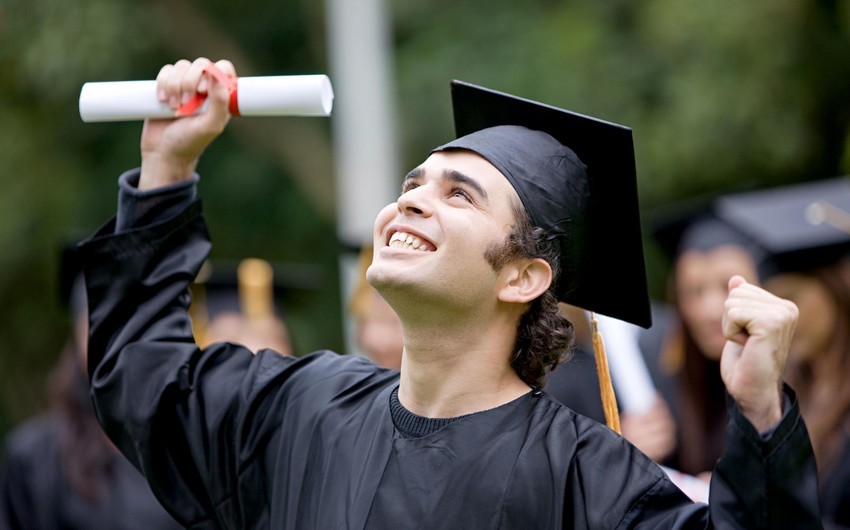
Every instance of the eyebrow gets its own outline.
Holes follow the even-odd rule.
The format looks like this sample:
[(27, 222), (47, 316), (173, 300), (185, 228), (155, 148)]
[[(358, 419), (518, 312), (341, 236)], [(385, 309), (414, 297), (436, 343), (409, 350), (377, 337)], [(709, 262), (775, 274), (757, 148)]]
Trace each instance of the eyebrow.
[(480, 183), (474, 179), (456, 170), (443, 170), (443, 179), (452, 182), (465, 185), (473, 189), (483, 200), (488, 201), (488, 195), (486, 191)]
[[(445, 169), (442, 173), (442, 180), (462, 184), (470, 188), (485, 201), (489, 200), (488, 194), (481, 184), (476, 180), (456, 170)], [(413, 180), (418, 180), (424, 176), (425, 170), (421, 167), (417, 167), (412, 170), (405, 176), (404, 183)]]
[(424, 174), (424, 169), (421, 167), (417, 167), (408, 172), (403, 181), (403, 184), (410, 180), (415, 180), (421, 178)]

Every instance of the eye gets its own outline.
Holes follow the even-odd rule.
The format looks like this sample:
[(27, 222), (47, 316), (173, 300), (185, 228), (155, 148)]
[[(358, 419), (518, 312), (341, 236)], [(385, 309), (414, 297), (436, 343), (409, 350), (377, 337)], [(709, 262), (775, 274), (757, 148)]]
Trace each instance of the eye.
[(416, 188), (420, 185), (419, 184), (413, 181), (408, 180), (404, 183), (402, 187), (401, 192), (403, 194)]
[(450, 191), (450, 197), (459, 197), (469, 202), (473, 202), (471, 197), (464, 189), (455, 187)]

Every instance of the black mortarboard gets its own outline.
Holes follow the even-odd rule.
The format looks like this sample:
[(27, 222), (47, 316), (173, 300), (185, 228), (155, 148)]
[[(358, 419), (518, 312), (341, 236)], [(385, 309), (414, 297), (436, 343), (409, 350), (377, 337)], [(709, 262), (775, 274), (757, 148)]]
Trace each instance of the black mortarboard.
[(765, 254), (756, 242), (736, 227), (722, 219), (714, 212), (714, 199), (699, 198), (694, 200), (688, 200), (649, 215), (653, 220), (649, 225), (652, 238), (673, 263), (684, 252), (691, 250), (706, 252), (722, 246), (733, 245), (744, 248), (752, 257), (757, 266)]
[(561, 272), (554, 292), (561, 301), (649, 328), (651, 318), (640, 226), (635, 163), (631, 129), (543, 104), (454, 80), (451, 86), (457, 139), (434, 150), (465, 149), (479, 154), (500, 170), (517, 192), (533, 224), (544, 229), (559, 243)]
[(832, 262), (850, 252), (850, 176), (724, 196), (717, 199), (716, 210), (718, 215), (756, 241), (769, 255), (774, 272), (785, 270), (805, 270)]

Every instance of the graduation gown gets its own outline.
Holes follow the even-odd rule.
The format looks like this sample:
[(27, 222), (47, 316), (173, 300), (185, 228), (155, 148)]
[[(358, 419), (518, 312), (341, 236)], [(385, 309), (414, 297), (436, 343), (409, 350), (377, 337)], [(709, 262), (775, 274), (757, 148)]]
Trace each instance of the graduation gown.
[(605, 425), (605, 416), (599, 389), (599, 383), (595, 359), (592, 350), (585, 349), (583, 346), (577, 345), (568, 361), (560, 365), (548, 376), (544, 388), (547, 394), (576, 412)]
[(399, 375), (358, 358), (321, 351), (296, 359), (265, 350), (255, 355), (236, 344), (218, 344), (201, 351), (194, 343), (187, 314), (188, 286), (211, 248), (198, 201), (171, 218), (147, 227), (114, 234), (113, 222), (81, 246), (90, 307), (89, 369), (98, 417), (114, 442), (147, 477), (160, 501), (189, 528), (357, 529), (362, 528), (710, 528), (819, 528), (815, 465), (805, 429), (795, 403), (769, 438), (763, 439), (732, 406), (726, 454), (713, 477), (711, 507), (692, 504), (653, 462), (608, 428), (577, 414), (544, 393), (530, 393), (500, 407), (458, 419), (426, 437), (403, 438), (393, 424), (389, 403)]

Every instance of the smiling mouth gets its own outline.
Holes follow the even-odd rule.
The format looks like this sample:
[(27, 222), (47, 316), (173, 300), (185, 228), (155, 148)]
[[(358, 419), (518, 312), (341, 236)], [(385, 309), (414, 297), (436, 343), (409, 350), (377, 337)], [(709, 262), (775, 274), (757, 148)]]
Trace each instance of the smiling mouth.
[(416, 236), (403, 231), (399, 231), (392, 234), (388, 243), (388, 247), (403, 249), (420, 251), (425, 252), (432, 252), (436, 250), (436, 247), (428, 241)]

